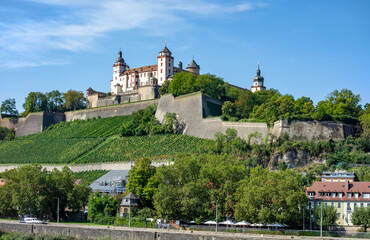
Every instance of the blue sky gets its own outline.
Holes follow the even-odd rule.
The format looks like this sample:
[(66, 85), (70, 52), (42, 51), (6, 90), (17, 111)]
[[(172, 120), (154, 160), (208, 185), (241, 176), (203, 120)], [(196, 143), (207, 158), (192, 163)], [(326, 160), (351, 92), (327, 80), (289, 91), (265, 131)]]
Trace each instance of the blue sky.
[(112, 65), (121, 47), (124, 59), (132, 68), (156, 63), (156, 57), (166, 42), (177, 62), (181, 60), (186, 67), (193, 57), (201, 68), (201, 73), (212, 73), (224, 78), (226, 82), (250, 89), (259, 59), (267, 88), (274, 88), (285, 94), (290, 93), (296, 98), (303, 96), (310, 97), (316, 103), (324, 98), (333, 90), (347, 88), (362, 96), (362, 104), (370, 102), (370, 1), (313, 0), (309, 1), (289, 0), (274, 1), (270, 0), (253, 1), (189, 0), (142, 0), (0, 0), (0, 101), (10, 98), (16, 98), (18, 110), (23, 111), (22, 105), (27, 94), (31, 91), (47, 92), (56, 89), (64, 92), (72, 89), (85, 92), (88, 87), (101, 91), (108, 92), (112, 73)]

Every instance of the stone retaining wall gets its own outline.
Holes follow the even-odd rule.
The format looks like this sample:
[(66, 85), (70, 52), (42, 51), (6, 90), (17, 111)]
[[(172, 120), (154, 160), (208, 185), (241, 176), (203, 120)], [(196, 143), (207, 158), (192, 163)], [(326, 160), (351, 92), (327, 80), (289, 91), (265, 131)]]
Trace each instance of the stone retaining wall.
[[(206, 240), (244, 240), (271, 239), (280, 240), (293, 238), (292, 236), (264, 235), (257, 235), (241, 233), (227, 233), (223, 232), (221, 233), (197, 231), (186, 231), (174, 230), (152, 229), (119, 227), (93, 226), (70, 224), (59, 224), (35, 225), (21, 224), (14, 221), (10, 221), (0, 220), (0, 231), (11, 233), (11, 232), (30, 233), (41, 235), (59, 235), (71, 237), (78, 239), (92, 239), (127, 240)], [(317, 237), (300, 237), (294, 236), (294, 239), (305, 239), (309, 240), (317, 239)], [(340, 239), (347, 240), (346, 238), (342, 238)]]

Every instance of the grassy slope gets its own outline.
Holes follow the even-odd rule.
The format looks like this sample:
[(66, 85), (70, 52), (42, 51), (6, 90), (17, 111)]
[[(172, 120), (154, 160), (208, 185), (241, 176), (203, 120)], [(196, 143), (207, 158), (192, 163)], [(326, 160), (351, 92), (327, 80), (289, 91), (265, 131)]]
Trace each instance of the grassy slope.
[(8, 141), (0, 142), (0, 164), (13, 164), (32, 163), (55, 164), (63, 164), (107, 162), (128, 161), (130, 158), (134, 159), (146, 157), (151, 158), (166, 158), (178, 155), (184, 153), (199, 153), (202, 148), (212, 141), (183, 135), (163, 135), (136, 137), (120, 137), (117, 135), (122, 124), (130, 120), (130, 116), (121, 116), (102, 119), (90, 119), (85, 121), (79, 120), (71, 122), (63, 122), (53, 126), (43, 132), (19, 138), (13, 141)]

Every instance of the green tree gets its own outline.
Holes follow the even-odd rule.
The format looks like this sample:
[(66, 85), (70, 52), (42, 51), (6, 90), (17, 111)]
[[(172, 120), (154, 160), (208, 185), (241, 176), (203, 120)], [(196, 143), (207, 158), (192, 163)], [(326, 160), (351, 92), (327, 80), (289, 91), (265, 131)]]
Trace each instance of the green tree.
[(340, 90), (342, 91), (335, 90), (329, 94), (325, 101), (318, 102), (317, 109), (318, 112), (327, 114), (332, 116), (343, 115), (349, 116), (357, 118), (360, 114), (362, 109), (359, 103), (361, 99), (359, 95), (353, 94), (351, 90), (345, 89)]
[(162, 95), (167, 94), (169, 90), (168, 91), (170, 83), (170, 82), (169, 80), (165, 80), (163, 84), (162, 85), (159, 90), (159, 94)]
[(117, 209), (117, 203), (115, 198), (107, 195), (108, 194), (102, 194), (98, 192), (94, 193), (96, 194), (90, 196), (88, 203), (88, 219), (92, 218), (93, 222), (97, 222), (101, 219), (99, 218), (108, 217), (113, 217), (116, 215)]
[(73, 90), (69, 90), (68, 92), (63, 94), (64, 101), (63, 106), (66, 110), (76, 110), (85, 108), (86, 105), (85, 102), (84, 94), (81, 92)]
[(294, 104), (294, 113), (297, 115), (305, 115), (310, 116), (314, 113), (315, 109), (313, 102), (310, 98), (306, 97), (303, 96), (295, 101)]
[(363, 137), (368, 138), (370, 137), (370, 104), (367, 103), (365, 106), (365, 109), (362, 114), (359, 118), (361, 125), (363, 133), (362, 134)]
[(63, 93), (62, 93), (57, 90), (52, 90), (54, 91), (48, 92), (46, 93), (47, 101), (47, 110), (51, 112), (63, 112), (63, 105), (64, 101), (63, 97)]
[[(330, 206), (324, 205), (322, 207), (322, 225), (326, 227), (333, 226), (338, 219), (338, 217), (337, 212), (334, 206)], [(317, 206), (316, 207), (314, 213), (314, 217), (317, 224), (320, 225), (321, 221), (321, 206), (319, 205)]]
[(18, 110), (16, 108), (16, 102), (14, 98), (10, 98), (5, 100), (4, 100), (1, 105), (0, 112), (4, 114), (14, 115), (18, 115)]
[(13, 140), (15, 137), (15, 130), (13, 129), (9, 129), (5, 127), (0, 127), (0, 141), (3, 140)]
[(25, 116), (32, 112), (37, 112), (46, 111), (47, 109), (47, 99), (46, 95), (40, 92), (30, 92), (26, 98), (25, 97), (25, 102), (23, 105), (23, 109), (24, 107), (25, 111), (23, 114)]
[(294, 98), (290, 95), (286, 95), (282, 96), (275, 101), (275, 105), (277, 108), (277, 114), (280, 116), (289, 116), (293, 114), (294, 112)]
[[(75, 207), (77, 206), (76, 202), (85, 203), (91, 189), (85, 184), (74, 186), (75, 179), (73, 173), (66, 167), (60, 171), (55, 169), (51, 172), (49, 172), (40, 165), (27, 165), (14, 169), (5, 171), (1, 176), (6, 180), (6, 184), (1, 189), (8, 193), (9, 193), (10, 198), (6, 200), (10, 204), (5, 211), (9, 213), (9, 209), (17, 209), (18, 214), (33, 214), (40, 217), (46, 214), (56, 217), (57, 205), (56, 200), (52, 198), (57, 196), (60, 200), (60, 210), (63, 217), (65, 207), (77, 210), (84, 204), (80, 204), (80, 207)], [(76, 194), (79, 191), (79, 196), (75, 195), (73, 199), (69, 198), (72, 194)], [(2, 202), (0, 202), (0, 206), (4, 206)]]
[(195, 83), (195, 89), (196, 89), (209, 96), (213, 98), (220, 99), (224, 96), (226, 92), (225, 89), (225, 83), (222, 78), (216, 76), (216, 75), (211, 74), (207, 74), (199, 75), (196, 80)]
[(226, 101), (222, 106), (222, 113), (224, 116), (231, 117), (236, 117), (236, 107), (234, 103), (229, 101)]
[(190, 93), (197, 91), (197, 88), (195, 87), (196, 77), (193, 73), (187, 72), (181, 72), (174, 75), (174, 77), (172, 81), (171, 81), (169, 85), (168, 92), (173, 94), (176, 96), (182, 95)]
[(235, 103), (237, 110), (238, 115), (242, 118), (249, 118), (250, 113), (253, 111), (254, 105), (255, 107), (258, 103), (255, 94), (254, 94), (250, 91), (244, 91), (239, 94), (238, 98)]
[(256, 167), (250, 171), (250, 176), (241, 181), (238, 188), (236, 196), (237, 202), (235, 209), (235, 215), (238, 220), (245, 220), (253, 222), (270, 223), (277, 222), (290, 225), (294, 225), (301, 220), (302, 214), (301, 208), (306, 204), (307, 200), (303, 187), (301, 185), (300, 175), (295, 174), (295, 172), (291, 170), (286, 170), (278, 173), (276, 172), (271, 172), (266, 168)]
[(226, 83), (225, 88), (225, 100), (232, 101), (230, 102), (235, 102), (239, 95), (239, 94), (243, 91), (239, 89)]
[(351, 220), (353, 224), (358, 226), (362, 226), (365, 232), (366, 232), (370, 224), (370, 207), (360, 207), (362, 208), (356, 207), (353, 212), (351, 218), (352, 218)]
[(154, 206), (159, 216), (170, 220), (183, 219), (202, 221), (206, 219), (215, 218), (215, 204), (218, 203), (219, 216), (233, 216), (235, 202), (234, 195), (239, 181), (248, 173), (242, 160), (226, 155), (200, 155), (198, 156), (184, 156), (176, 159), (173, 165), (159, 167), (156, 174), (159, 184), (157, 191), (154, 196)]
[(153, 183), (153, 179), (150, 178), (156, 173), (156, 168), (150, 164), (152, 163), (150, 159), (144, 158), (144, 159), (135, 161), (135, 164), (129, 172), (129, 176), (127, 186), (126, 184), (127, 189), (128, 189), (137, 196), (138, 196), (141, 201), (145, 207), (152, 207), (152, 196), (149, 191), (149, 185), (147, 190), (144, 195), (144, 192), (149, 181), (149, 179), (151, 179), (151, 186)]

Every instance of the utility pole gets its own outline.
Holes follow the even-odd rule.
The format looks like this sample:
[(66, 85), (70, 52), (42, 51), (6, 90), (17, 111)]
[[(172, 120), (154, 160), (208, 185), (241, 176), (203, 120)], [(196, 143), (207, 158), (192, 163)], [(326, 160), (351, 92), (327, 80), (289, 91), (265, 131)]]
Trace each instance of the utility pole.
[(53, 197), (53, 199), (57, 199), (57, 223), (59, 223), (59, 209), (60, 199), (57, 197)]
[(322, 237), (322, 224), (323, 220), (322, 211), (322, 207), (323, 203), (321, 203), (320, 216), (321, 219), (320, 224), (320, 237)]

